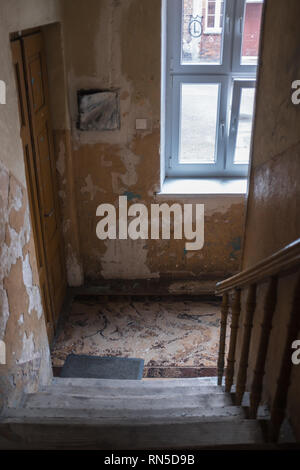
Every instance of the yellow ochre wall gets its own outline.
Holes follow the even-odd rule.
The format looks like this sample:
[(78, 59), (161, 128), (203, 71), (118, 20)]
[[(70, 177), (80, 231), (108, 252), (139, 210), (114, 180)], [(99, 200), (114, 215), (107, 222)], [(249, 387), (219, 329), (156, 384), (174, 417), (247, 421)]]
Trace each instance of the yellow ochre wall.
[(54, 0), (1, 0), (0, 5), (0, 79), (6, 83), (6, 104), (0, 104), (0, 269), (0, 340), (6, 344), (6, 364), (0, 364), (0, 408), (9, 401), (12, 404), (17, 402), (22, 391), (35, 391), (39, 385), (47, 383), (52, 376), (49, 348), (44, 315), (40, 293), (34, 244), (28, 204), (22, 144), (20, 137), (20, 124), (16, 89), (10, 42), (10, 33), (61, 20), (59, 2)]
[[(62, 205), (68, 198), (68, 177), (64, 162), (72, 161), (80, 249), (71, 250), (67, 255), (67, 263), (78, 276), (71, 276), (73, 285), (83, 283), (80, 273), (84, 273), (85, 281), (97, 283), (103, 279), (138, 279), (153, 278), (211, 280), (211, 289), (217, 281), (239, 270), (243, 226), (244, 196), (226, 196), (160, 197), (155, 194), (159, 189), (160, 179), (161, 23), (161, 0), (86, 0), (64, 0), (63, 5), (63, 29), (66, 75), (70, 114), (70, 129), (57, 129), (54, 121), (57, 157), (61, 164), (60, 179)], [(118, 205), (119, 195), (127, 195), (129, 204), (136, 202), (143, 203), (150, 209), (151, 203), (205, 203), (205, 245), (201, 251), (185, 252), (185, 240), (112, 240), (100, 241), (96, 236), (96, 207), (103, 202)], [(77, 89), (118, 89), (120, 94), (121, 120), (121, 130), (100, 132), (89, 131), (83, 132), (76, 129), (77, 113)], [(76, 229), (73, 218), (65, 213), (64, 220), (66, 246), (72, 241)], [(147, 131), (135, 131), (135, 118), (147, 118), (150, 124)], [(70, 158), (65, 141), (71, 141)]]
[[(299, 203), (300, 199), (300, 142), (299, 137), (300, 107), (292, 103), (292, 81), (300, 79), (300, 31), (299, 26), (300, 2), (296, 0), (266, 0), (263, 31), (255, 125), (253, 140), (253, 150), (247, 209), (243, 256), (243, 269), (249, 268), (300, 237)], [(300, 273), (285, 276), (279, 279), (276, 308), (270, 340), (264, 382), (263, 399), (270, 404), (273, 399), (279, 372), (296, 285)], [(249, 363), (248, 389), (251, 385), (257, 355), (257, 351), (264, 311), (263, 307), (268, 285), (264, 283), (258, 287)], [(299, 399), (300, 387), (300, 366), (293, 366), (292, 381), (288, 399), (288, 412), (294, 427), (298, 440), (300, 439), (300, 403)], [(242, 314), (240, 320), (240, 332), (237, 351), (237, 364), (238, 366), (247, 292), (242, 293)]]

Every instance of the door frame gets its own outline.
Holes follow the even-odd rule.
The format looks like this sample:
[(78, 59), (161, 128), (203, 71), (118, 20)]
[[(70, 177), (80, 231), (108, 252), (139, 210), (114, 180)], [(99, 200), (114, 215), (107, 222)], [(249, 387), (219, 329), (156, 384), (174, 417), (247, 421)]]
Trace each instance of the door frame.
[[(20, 122), (20, 135), (22, 142), (25, 170), (26, 184), (26, 188), (29, 204), (29, 209), (38, 271), (39, 284), (41, 296), (45, 317), (46, 326), (49, 343), (53, 340), (59, 315), (55, 315), (55, 308), (51, 294), (49, 274), (46, 255), (45, 242), (42, 225), (40, 208), (36, 162), (35, 151), (35, 146), (32, 127), (32, 120), (30, 112), (28, 88), (26, 77), (24, 53), (24, 47), (22, 42), (22, 38), (38, 33), (42, 34), (40, 28), (36, 28), (10, 35), (13, 65), (15, 74), (15, 80)], [(53, 162), (51, 162), (55, 201), (55, 205), (59, 213), (59, 207), (57, 187), (55, 173), (55, 164), (53, 169)], [(65, 271), (65, 261), (63, 258), (62, 263)], [(63, 242), (61, 230), (61, 224), (59, 224), (60, 233)], [(54, 161), (54, 152), (52, 152), (53, 159)], [(51, 138), (53, 137), (51, 128)]]

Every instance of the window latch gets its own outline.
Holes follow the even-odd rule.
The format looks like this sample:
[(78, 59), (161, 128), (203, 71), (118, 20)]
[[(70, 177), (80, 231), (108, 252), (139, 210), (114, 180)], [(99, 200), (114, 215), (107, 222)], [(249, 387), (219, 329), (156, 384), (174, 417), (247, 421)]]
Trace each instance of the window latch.
[(243, 32), (244, 18), (242, 17), (240, 17), (239, 20), (239, 25), (240, 33), (242, 36)]
[(231, 20), (230, 16), (226, 16), (226, 30), (229, 35), (231, 31)]
[(170, 60), (170, 71), (172, 72), (174, 69), (174, 61), (173, 56)]
[(172, 167), (172, 156), (169, 156), (168, 161), (168, 168), (171, 169)]
[(231, 129), (233, 133), (234, 132), (236, 131), (237, 119), (238, 118), (234, 117), (232, 123), (232, 125)]
[(224, 139), (225, 133), (225, 123), (223, 122), (221, 122), (220, 126), (221, 138)]

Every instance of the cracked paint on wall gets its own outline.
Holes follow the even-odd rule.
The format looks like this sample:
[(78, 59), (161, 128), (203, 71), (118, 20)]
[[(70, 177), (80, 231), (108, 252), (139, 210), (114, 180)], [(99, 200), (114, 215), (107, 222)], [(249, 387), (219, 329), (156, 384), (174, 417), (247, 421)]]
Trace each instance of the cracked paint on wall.
[[(64, 10), (66, 22), (64, 32), (67, 75), (72, 127), (71, 134), (71, 156), (73, 168), (80, 254), (86, 282), (98, 283), (103, 279), (127, 278), (131, 279), (146, 278), (200, 279), (219, 280), (237, 272), (240, 264), (240, 250), (234, 250), (235, 257), (231, 256), (232, 250), (231, 241), (243, 236), (244, 196), (185, 197), (183, 201), (178, 197), (160, 198), (156, 196), (160, 181), (160, 98), (161, 70), (161, 0), (125, 0), (117, 3), (105, 0), (90, 5), (89, 15), (94, 19), (83, 26), (80, 44), (78, 40), (78, 19), (87, 15), (86, 9), (82, 2), (66, 0)], [(100, 241), (96, 236), (96, 210), (99, 204), (107, 203), (116, 205), (120, 195), (128, 195), (128, 203), (141, 202), (149, 208), (154, 203), (205, 203), (205, 248), (198, 252), (184, 253), (185, 240)], [(106, 132), (84, 132), (76, 128), (77, 112), (76, 93), (78, 89), (120, 89), (121, 130)], [(146, 118), (149, 126), (145, 131), (135, 130), (136, 118)], [(72, 220), (68, 231), (75, 233)], [(87, 57), (86, 50), (91, 50), (94, 55)], [(97, 50), (100, 38), (103, 48)]]
[[(73, 169), (71, 158), (70, 145), (70, 132), (63, 130), (55, 130), (53, 134), (54, 140), (54, 148), (56, 161), (57, 177), (57, 181), (60, 198), (60, 210), (65, 252), (65, 260), (68, 285), (72, 287), (83, 285), (83, 270), (79, 250), (79, 246), (77, 220), (76, 199), (74, 190)], [(82, 187), (82, 195), (87, 194), (92, 201), (99, 189), (100, 193), (102, 188), (98, 188), (93, 183), (91, 175), (87, 175), (85, 183)]]
[(83, 277), (82, 267), (79, 262), (76, 256), (76, 253), (72, 250), (72, 246), (68, 243), (67, 252), (66, 266), (67, 268), (67, 277), (68, 285), (74, 287), (76, 287), (82, 285), (82, 281)]
[(1, 226), (0, 265), (0, 341), (4, 342), (6, 351), (6, 364), (0, 365), (0, 409), (5, 403), (17, 401), (24, 387), (29, 390), (35, 390), (40, 383), (46, 383), (51, 377), (51, 369), (49, 347), (40, 293), (34, 246), (29, 214), (29, 208), (25, 189), (7, 169), (0, 163), (0, 204)]
[(97, 193), (98, 192), (106, 192), (101, 188), (100, 188), (96, 185), (93, 182), (91, 175), (89, 174), (85, 179), (85, 186), (81, 187), (81, 193), (88, 193), (89, 196), (91, 201), (94, 200)]
[(114, 279), (117, 273), (119, 279), (140, 279), (155, 278), (159, 277), (159, 274), (151, 272), (147, 266), (147, 240), (133, 240), (130, 239), (126, 240), (108, 240), (104, 242), (106, 250), (101, 258), (102, 276), (107, 279)]
[(23, 279), (26, 289), (29, 300), (29, 306), (28, 311), (30, 315), (34, 310), (37, 312), (38, 319), (40, 319), (43, 313), (43, 309), (41, 301), (40, 291), (38, 286), (33, 284), (33, 277), (32, 270), (30, 265), (29, 254), (27, 253), (23, 262)]

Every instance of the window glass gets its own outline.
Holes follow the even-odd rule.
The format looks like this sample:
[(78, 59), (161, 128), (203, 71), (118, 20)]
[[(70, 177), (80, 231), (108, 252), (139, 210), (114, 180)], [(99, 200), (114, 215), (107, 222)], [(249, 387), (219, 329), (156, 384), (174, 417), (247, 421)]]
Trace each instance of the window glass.
[(239, 110), (238, 126), (236, 144), (234, 162), (236, 164), (248, 164), (250, 155), (250, 147), (252, 131), (253, 121), (253, 113), (255, 92), (255, 88), (242, 88), (241, 92), (240, 111)]
[(259, 48), (260, 34), (262, 14), (263, 3), (260, 1), (246, 0), (245, 11), (243, 33), (242, 44), (241, 65), (257, 65), (258, 59)]
[(180, 163), (200, 163), (213, 164), (215, 161), (216, 147), (216, 135), (218, 110), (219, 92), (219, 84), (182, 84), (181, 89), (180, 129), (180, 140), (179, 159)]
[(166, 87), (168, 99), (166, 100), (165, 171), (168, 177), (194, 176), (231, 177), (246, 175), (250, 156), (250, 147), (253, 124), (253, 113), (260, 33), (264, 0), (167, 0), (167, 11), (170, 35), (167, 39), (168, 50), (166, 68), (167, 76)]
[(224, 0), (183, 0), (182, 28), (181, 47), (181, 65), (221, 64), (222, 60), (223, 31), (224, 13)]

